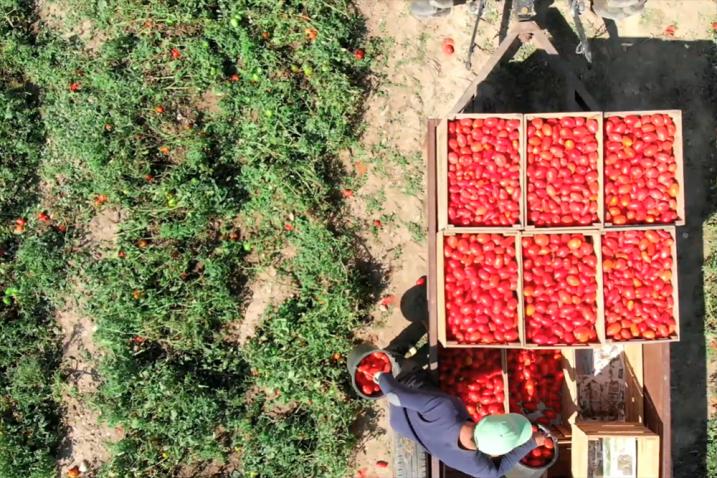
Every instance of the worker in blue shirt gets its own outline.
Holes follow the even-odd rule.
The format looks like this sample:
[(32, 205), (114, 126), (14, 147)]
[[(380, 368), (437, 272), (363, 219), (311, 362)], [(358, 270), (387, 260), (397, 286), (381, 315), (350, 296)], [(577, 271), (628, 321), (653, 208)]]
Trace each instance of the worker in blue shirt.
[(476, 478), (500, 478), (535, 448), (544, 444), (546, 437), (541, 431), (533, 432), (531, 423), (526, 417), (516, 414), (491, 415), (483, 418), (477, 423), (473, 422), (461, 400), (436, 390), (413, 388), (400, 383), (389, 373), (378, 373), (374, 378), (389, 402), (390, 425), (395, 432), (418, 443), (429, 453), (438, 458), (449, 467)]

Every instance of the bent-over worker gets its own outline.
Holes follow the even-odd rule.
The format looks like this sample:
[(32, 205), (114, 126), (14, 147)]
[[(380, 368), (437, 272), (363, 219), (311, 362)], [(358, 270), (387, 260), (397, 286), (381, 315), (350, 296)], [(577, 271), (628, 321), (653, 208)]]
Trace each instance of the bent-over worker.
[(378, 373), (373, 377), (390, 403), (390, 424), (394, 431), (407, 438), (416, 441), (429, 453), (435, 456), (448, 466), (476, 478), (500, 478), (536, 447), (544, 445), (546, 438), (541, 431), (533, 433), (530, 421), (524, 416), (517, 414), (491, 415), (483, 418), (477, 423), (473, 422), (461, 400), (436, 390), (412, 388), (400, 383), (389, 373)]

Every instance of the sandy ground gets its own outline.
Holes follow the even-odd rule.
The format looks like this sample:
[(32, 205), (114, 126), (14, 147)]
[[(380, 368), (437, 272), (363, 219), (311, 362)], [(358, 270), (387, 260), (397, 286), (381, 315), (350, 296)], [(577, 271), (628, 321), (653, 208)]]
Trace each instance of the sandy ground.
[[(717, 21), (717, 3), (712, 0), (671, 1), (650, 0), (643, 14), (609, 25), (589, 11), (582, 16), (594, 55), (592, 68), (575, 51), (577, 40), (565, 2), (538, 1), (542, 11), (538, 22), (547, 27), (557, 48), (582, 79), (603, 110), (679, 108), (685, 111), (685, 131), (691, 131), (685, 145), (688, 218), (688, 227), (682, 229), (680, 241), (680, 268), (683, 342), (673, 346), (673, 403), (680, 403), (696, 395), (705, 396), (707, 374), (702, 320), (703, 312), (701, 265), (703, 257), (701, 229), (702, 219), (711, 212), (706, 206), (706, 187), (714, 184), (714, 158), (715, 121), (717, 105), (705, 99), (715, 78), (709, 62), (717, 54), (712, 39), (712, 22)], [(368, 222), (380, 217), (394, 219), (366, 237), (371, 254), (385, 266), (386, 294), (399, 297), (427, 270), (426, 240), (411, 233), (406, 224), (419, 221), (425, 231), (424, 190), (406, 192), (407, 180), (425, 185), (423, 154), (426, 118), (445, 116), (498, 45), (503, 2), (489, 2), (477, 37), (472, 72), (463, 65), (474, 19), (463, 5), (455, 8), (449, 16), (434, 20), (417, 21), (408, 14), (408, 3), (401, 0), (372, 1), (364, 0), (357, 2), (368, 20), (369, 34), (387, 40), (384, 80), (367, 102), (365, 149), (375, 151), (377, 146), (404, 154), (414, 167), (390, 161), (368, 163), (366, 184), (358, 193), (353, 210)], [(523, 47), (512, 60), (490, 75), (479, 90), (481, 110), (497, 112), (563, 111), (564, 93), (548, 71), (546, 57), (531, 46)], [(704, 450), (704, 422), (709, 406), (705, 398), (691, 399), (691, 407), (673, 407), (673, 459), (680, 465)], [(371, 431), (366, 432), (356, 458), (355, 476), (378, 478), (393, 476), (392, 469), (375, 466), (380, 459), (391, 463), (391, 437), (382, 403), (375, 403)], [(394, 304), (386, 312), (376, 311), (377, 325), (361, 334), (379, 346), (386, 346), (408, 323)], [(675, 476), (696, 476), (697, 467), (676, 465)], [(441, 51), (442, 41), (449, 36), (455, 42), (455, 54), (448, 56)], [(378, 195), (382, 207), (370, 207)]]

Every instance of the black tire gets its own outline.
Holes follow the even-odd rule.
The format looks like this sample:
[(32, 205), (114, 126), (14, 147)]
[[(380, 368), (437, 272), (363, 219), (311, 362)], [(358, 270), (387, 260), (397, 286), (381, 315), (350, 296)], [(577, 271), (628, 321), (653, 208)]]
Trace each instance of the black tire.
[(394, 433), (393, 436), (393, 474), (394, 478), (429, 478), (429, 456), (420, 445), (413, 441)]
[(601, 17), (616, 20), (621, 20), (636, 14), (643, 10), (647, 0), (593, 0), (593, 11)]

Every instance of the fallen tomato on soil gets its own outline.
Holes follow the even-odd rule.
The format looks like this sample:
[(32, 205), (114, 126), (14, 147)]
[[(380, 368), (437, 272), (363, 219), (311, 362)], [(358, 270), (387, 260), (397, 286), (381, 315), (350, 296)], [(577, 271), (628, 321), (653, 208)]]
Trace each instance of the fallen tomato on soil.
[(501, 352), (497, 349), (475, 348), (471, 349), (444, 349), (440, 351), (439, 370), (440, 387), (447, 394), (458, 397), (463, 401), (470, 416), (476, 422), (488, 415), (505, 413), (505, 389), (501, 363)]
[(518, 300), (517, 296), (518, 268), (516, 253), (515, 237), (496, 234), (461, 234), (452, 236), (446, 236), (444, 245), (445, 311), (448, 338), (463, 344), (492, 344), (513, 343), (518, 341)]
[(581, 117), (566, 116), (562, 118), (533, 118), (527, 126), (527, 207), (528, 223), (538, 226), (569, 226), (590, 225), (598, 221), (598, 195), (599, 191), (598, 174), (598, 120)]
[(380, 386), (374, 382), (373, 378), (376, 373), (381, 372), (388, 373), (392, 371), (392, 366), (389, 356), (382, 352), (373, 352), (362, 359), (357, 368), (355, 375), (355, 381), (359, 389), (365, 396), (377, 396), (381, 394)]
[(678, 218), (677, 211), (677, 197), (680, 192), (680, 186), (676, 178), (677, 165), (674, 152), (676, 125), (668, 114), (654, 114), (652, 115), (630, 115), (623, 117), (608, 117), (605, 122), (605, 154), (604, 163), (605, 185), (605, 221), (614, 225), (633, 224), (666, 224), (675, 222)]
[(525, 308), (526, 336), (528, 342), (536, 345), (579, 344), (593, 343), (597, 341), (596, 323), (597, 317), (597, 256), (590, 238), (579, 234), (539, 234), (534, 236), (522, 237), (523, 264), (524, 268), (523, 281), (523, 292)]
[(606, 334), (611, 340), (622, 341), (637, 339), (666, 339), (674, 336), (677, 326), (674, 316), (674, 306), (672, 274), (673, 262), (672, 251), (673, 239), (670, 233), (664, 230), (607, 232), (603, 237), (602, 246)]
[(465, 118), (448, 122), (448, 223), (460, 226), (510, 226), (519, 223), (519, 217), (521, 193), (520, 182), (520, 120), (497, 118), (471, 119)]

